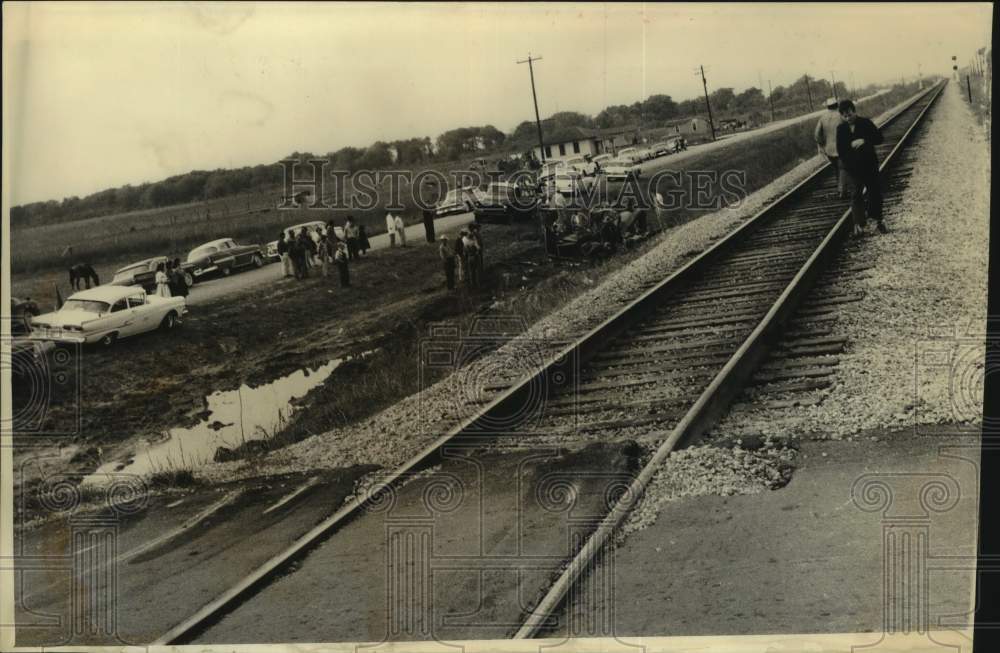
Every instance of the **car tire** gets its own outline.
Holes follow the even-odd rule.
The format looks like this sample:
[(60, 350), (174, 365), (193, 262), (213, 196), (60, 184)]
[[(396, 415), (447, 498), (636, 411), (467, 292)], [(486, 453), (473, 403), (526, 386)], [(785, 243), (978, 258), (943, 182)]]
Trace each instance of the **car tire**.
[(195, 282), (195, 278), (193, 274), (189, 271), (184, 271), (183, 276), (185, 284), (189, 288), (193, 286)]
[(254, 267), (261, 268), (264, 264), (262, 256), (258, 253), (254, 254), (251, 260)]
[(177, 324), (177, 316), (174, 311), (170, 311), (163, 319), (160, 324), (160, 328), (163, 330), (172, 330)]
[(116, 343), (118, 335), (116, 332), (112, 332), (105, 335), (99, 340), (99, 344), (104, 347), (110, 347)]
[(221, 274), (226, 277), (230, 276), (232, 272), (232, 270), (231, 266), (228, 266), (221, 268)]

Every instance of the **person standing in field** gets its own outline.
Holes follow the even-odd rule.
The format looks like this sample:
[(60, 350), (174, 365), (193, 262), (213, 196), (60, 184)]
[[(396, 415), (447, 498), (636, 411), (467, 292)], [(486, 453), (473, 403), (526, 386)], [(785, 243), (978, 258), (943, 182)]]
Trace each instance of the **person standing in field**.
[(322, 234), (317, 246), (317, 254), (323, 277), (327, 277), (329, 272), (330, 252), (328, 234)]
[(289, 245), (287, 236), (283, 231), (279, 237), (276, 248), (282, 264), (283, 274), (284, 277), (289, 277), (294, 276), (292, 267), (292, 263), (289, 251)]
[(449, 243), (449, 239), (445, 234), (440, 237), (439, 255), (442, 261), (444, 269), (447, 289), (452, 291), (455, 287), (455, 278), (456, 256), (454, 249)]
[(358, 225), (358, 244), (359, 250), (362, 255), (366, 254), (371, 247), (368, 237), (366, 227), (364, 224)]
[(475, 255), (472, 263), (475, 268), (475, 277), (477, 286), (481, 283), (484, 272), (484, 244), (481, 233), (481, 226), (474, 222), (470, 227), (470, 234), (475, 242)]
[(171, 297), (171, 294), (169, 286), (169, 278), (165, 270), (165, 265), (162, 263), (158, 263), (156, 269), (155, 277), (156, 285), (156, 294), (161, 297)]
[(389, 212), (386, 213), (386, 226), (389, 239), (390, 248), (394, 248), (396, 243), (396, 225), (394, 216)]
[(464, 245), (464, 238), (468, 233), (465, 229), (461, 229), (452, 248), (456, 256), (457, 272), (457, 281), (463, 284), (466, 277)]
[(346, 243), (339, 243), (334, 257), (338, 268), (340, 287), (349, 287), (350, 285), (348, 262), (349, 260), (349, 253)]
[(401, 247), (406, 247), (407, 239), (405, 229), (405, 225), (401, 216), (397, 214), (394, 219), (395, 229), (397, 236), (399, 239)]
[(189, 291), (181, 265), (179, 258), (175, 258), (173, 262), (172, 270), (170, 274), (171, 283), (170, 288), (172, 295), (186, 297), (189, 293)]
[(468, 287), (475, 288), (479, 287), (478, 264), (478, 246), (475, 238), (470, 232), (465, 231), (462, 238), (463, 244), (462, 248), (463, 256), (463, 266)]
[(826, 103), (827, 111), (818, 119), (814, 132), (814, 139), (820, 151), (838, 171), (838, 180), (837, 189), (838, 199), (844, 199), (846, 195), (846, 182), (847, 174), (840, 161), (837, 149), (837, 130), (842, 121), (837, 100), (831, 96)]
[(295, 278), (299, 280), (308, 277), (308, 271), (306, 264), (307, 249), (302, 240), (302, 238), (289, 233), (289, 255), (291, 259)]
[(302, 227), (299, 233), (299, 239), (302, 251), (303, 266), (307, 277), (308, 271), (312, 267), (316, 249), (315, 243), (306, 228)]
[(878, 231), (883, 234), (889, 233), (882, 216), (882, 197), (879, 164), (875, 146), (883, 142), (883, 136), (871, 120), (857, 115), (854, 103), (848, 99), (839, 103), (839, 111), (844, 121), (837, 127), (836, 138), (838, 155), (851, 179), (853, 189), (851, 209), (855, 236), (862, 236), (867, 219), (873, 219), (876, 223)]
[(350, 260), (356, 259), (358, 255), (358, 239), (359, 232), (352, 216), (348, 216), (345, 222), (344, 229), (348, 255)]
[(423, 222), (425, 229), (425, 235), (428, 243), (433, 243), (435, 240), (434, 209), (424, 208), (422, 212), (423, 216)]

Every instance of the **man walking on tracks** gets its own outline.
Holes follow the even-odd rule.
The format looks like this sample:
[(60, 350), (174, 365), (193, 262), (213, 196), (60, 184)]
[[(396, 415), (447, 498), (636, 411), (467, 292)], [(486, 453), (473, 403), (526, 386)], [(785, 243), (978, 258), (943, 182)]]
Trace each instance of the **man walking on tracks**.
[(842, 121), (838, 106), (838, 101), (832, 97), (826, 101), (827, 110), (818, 120), (814, 133), (814, 138), (820, 151), (838, 171), (838, 183), (837, 187), (839, 199), (844, 199), (847, 174), (842, 165), (837, 150), (837, 130)]
[(851, 100), (842, 100), (839, 105), (839, 110), (844, 122), (838, 126), (836, 139), (838, 155), (851, 179), (853, 187), (852, 206), (852, 217), (854, 225), (854, 236), (862, 235), (867, 217), (875, 220), (880, 233), (884, 234), (888, 232), (883, 220), (881, 186), (879, 175), (879, 164), (875, 146), (883, 142), (883, 136), (870, 119), (857, 116), (855, 106)]

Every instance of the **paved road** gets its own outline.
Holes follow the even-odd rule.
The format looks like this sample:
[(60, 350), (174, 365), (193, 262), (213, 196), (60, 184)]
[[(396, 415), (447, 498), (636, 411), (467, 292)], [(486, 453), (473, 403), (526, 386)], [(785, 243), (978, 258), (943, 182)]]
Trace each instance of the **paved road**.
[[(263, 284), (272, 283), (282, 278), (282, 266), (278, 264), (268, 264), (259, 269), (253, 269), (235, 274), (229, 277), (221, 277), (198, 282), (192, 288), (188, 300), (188, 305), (196, 305), (208, 303), (221, 297)], [(474, 215), (470, 212), (435, 219), (435, 228), (438, 233), (470, 223)], [(409, 246), (421, 246), (426, 244), (424, 227), (422, 223), (406, 226), (407, 241)], [(382, 233), (369, 238), (372, 250), (384, 249), (389, 246), (388, 234)]]
[[(824, 108), (814, 112), (770, 123), (760, 128), (720, 137), (716, 141), (693, 146), (685, 151), (645, 162), (640, 166), (643, 172), (642, 177), (647, 177), (661, 170), (675, 167), (675, 164), (684, 159), (736, 143), (754, 138), (806, 121), (815, 120), (828, 110)], [(857, 101), (861, 102), (875, 97), (889, 91), (885, 89)]]
[[(265, 283), (276, 281), (282, 277), (282, 266), (271, 264), (259, 269), (236, 274), (231, 277), (208, 280), (200, 282), (193, 287), (188, 299), (188, 305), (204, 304), (223, 296)], [(694, 146), (686, 151), (646, 162), (642, 166), (644, 178), (660, 170), (670, 168), (689, 157), (763, 135), (805, 121), (815, 119), (827, 109), (822, 110), (772, 123), (760, 128), (723, 137), (713, 142)], [(437, 231), (445, 231), (471, 222), (473, 218), (472, 213), (464, 213), (437, 219), (435, 222)], [(425, 244), (423, 224), (419, 223), (406, 228), (408, 242), (414, 245)], [(388, 248), (388, 237), (385, 233), (369, 238), (373, 250)], [(888, 91), (884, 90), (869, 97), (873, 97)]]

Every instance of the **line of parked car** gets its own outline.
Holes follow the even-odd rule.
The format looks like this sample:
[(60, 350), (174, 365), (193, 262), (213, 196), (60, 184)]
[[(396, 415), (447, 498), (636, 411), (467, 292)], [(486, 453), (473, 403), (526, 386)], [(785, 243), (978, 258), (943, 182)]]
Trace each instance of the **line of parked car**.
[[(74, 293), (55, 311), (30, 318), (30, 338), (36, 340), (85, 344), (98, 343), (108, 347), (122, 338), (157, 329), (169, 330), (174, 328), (188, 311), (185, 296), (162, 297), (156, 294), (158, 268), (171, 260), (165, 256), (157, 256), (131, 264), (116, 271), (110, 283)], [(197, 281), (213, 276), (228, 276), (239, 270), (263, 267), (266, 261), (265, 250), (258, 244), (240, 245), (232, 237), (214, 240), (194, 248), (180, 265), (185, 285), (191, 288)]]

